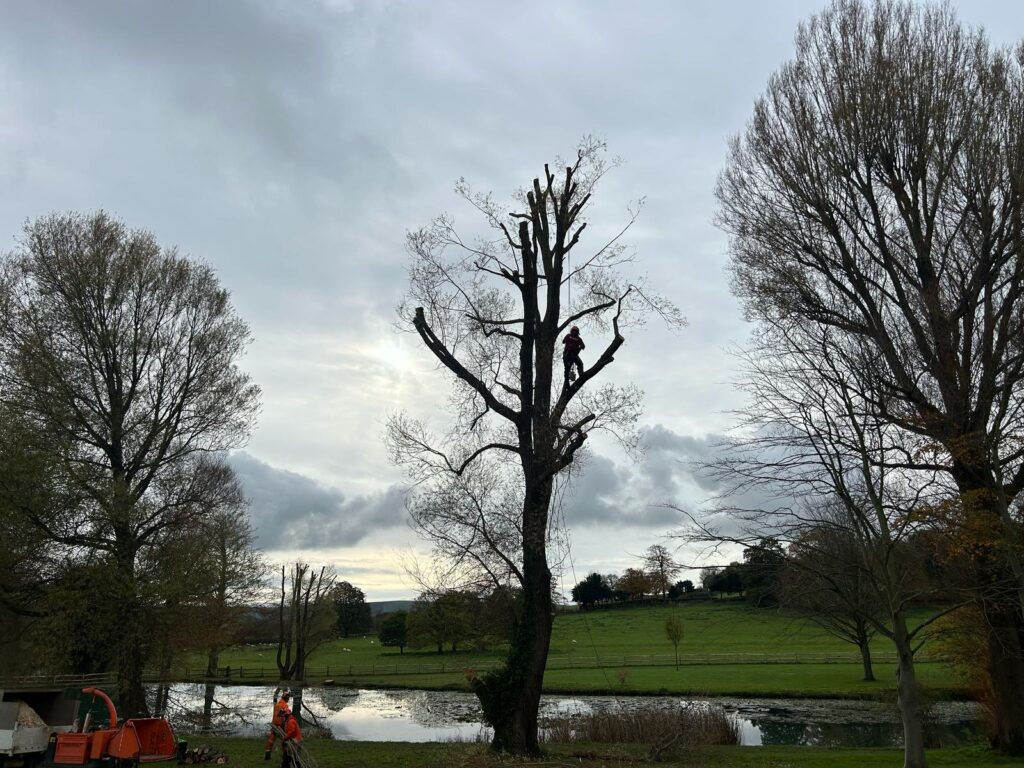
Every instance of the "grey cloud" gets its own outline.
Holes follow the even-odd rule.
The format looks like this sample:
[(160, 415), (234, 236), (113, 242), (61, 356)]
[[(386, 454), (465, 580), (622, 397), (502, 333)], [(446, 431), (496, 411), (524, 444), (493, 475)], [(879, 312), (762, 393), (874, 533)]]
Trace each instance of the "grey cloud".
[(231, 454), (229, 460), (240, 479), (243, 490), (250, 502), (250, 517), (256, 530), (260, 547), (269, 550), (304, 548), (308, 547), (325, 548), (355, 545), (373, 531), (401, 526), (405, 522), (404, 488), (392, 486), (379, 493), (349, 497), (338, 489), (323, 486), (305, 475), (274, 467), (244, 452)]
[(690, 480), (702, 490), (711, 493), (720, 490), (721, 483), (704, 469), (703, 465), (714, 460), (726, 438), (719, 434), (711, 434), (700, 437), (679, 434), (660, 424), (641, 428), (641, 439), (646, 455), (641, 470), (656, 489), (666, 492), (674, 492), (676, 483), (684, 477)]
[(670, 499), (651, 491), (644, 479), (642, 472), (631, 466), (618, 463), (602, 454), (590, 453), (580, 465), (564, 504), (565, 522), (571, 527), (605, 526), (615, 528), (627, 527), (663, 529), (680, 523), (679, 513), (665, 505)]
[[(596, 526), (627, 527), (665, 531), (684, 525), (686, 517), (676, 507), (692, 514), (720, 514), (713, 511), (721, 505), (719, 495), (725, 491), (727, 484), (708, 475), (701, 466), (715, 459), (727, 439), (721, 433), (698, 436), (680, 434), (661, 424), (642, 427), (641, 436), (644, 453), (636, 464), (615, 460), (596, 452), (588, 454), (577, 471), (569, 497), (565, 500), (565, 521), (573, 528), (586, 528)], [(754, 488), (728, 499), (728, 503), (745, 508), (771, 508), (779, 502), (769, 491)], [(724, 524), (728, 518), (719, 516), (719, 522)]]

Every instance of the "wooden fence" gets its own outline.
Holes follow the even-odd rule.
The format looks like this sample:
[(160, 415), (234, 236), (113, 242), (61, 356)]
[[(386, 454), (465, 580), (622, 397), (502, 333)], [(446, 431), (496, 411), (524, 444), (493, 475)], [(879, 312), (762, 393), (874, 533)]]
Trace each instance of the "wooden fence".
[[(311, 666), (306, 668), (305, 681), (336, 680), (343, 683), (350, 678), (439, 674), (463, 674), (468, 667), (480, 673), (495, 668), (502, 663), (496, 660), (475, 662), (468, 659), (459, 659), (407, 662), (399, 657), (396, 661)], [(825, 653), (683, 653), (679, 655), (679, 665), (861, 664), (860, 654)], [(256, 683), (278, 681), (279, 675), (275, 666), (243, 666), (220, 667), (215, 676), (207, 676), (205, 668), (175, 667), (168, 679), (154, 670), (146, 671), (144, 682), (217, 682)], [(675, 666), (674, 654), (604, 655), (599, 658), (585, 655), (568, 654), (548, 657), (548, 670), (583, 669), (615, 669), (639, 667)], [(0, 687), (57, 687), (103, 685), (112, 686), (116, 681), (116, 675), (112, 672), (92, 675), (38, 675), (14, 677), (0, 682)], [(874, 653), (872, 658), (873, 663), (896, 663), (895, 653)], [(920, 662), (942, 662), (947, 660), (939, 655), (923, 653), (916, 659)]]

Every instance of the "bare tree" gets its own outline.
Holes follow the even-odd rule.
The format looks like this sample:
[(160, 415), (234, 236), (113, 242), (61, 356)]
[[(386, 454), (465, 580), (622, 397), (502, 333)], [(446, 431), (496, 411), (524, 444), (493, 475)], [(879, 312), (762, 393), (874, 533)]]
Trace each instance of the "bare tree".
[(644, 568), (651, 582), (652, 591), (660, 595), (667, 601), (668, 597), (668, 592), (674, 578), (682, 569), (681, 565), (676, 562), (668, 548), (663, 545), (656, 544), (649, 547), (643, 555)]
[(241, 632), (247, 621), (246, 613), (264, 591), (267, 567), (255, 546), (255, 538), (243, 499), (240, 494), (233, 502), (205, 516), (199, 530), (203, 545), (202, 556), (206, 565), (203, 587), (199, 602), (201, 624), (207, 629), (203, 634), (207, 659), (207, 675), (215, 675), (219, 664), (220, 651), (238, 641)]
[(679, 645), (683, 638), (684, 632), (684, 625), (681, 619), (675, 613), (666, 618), (665, 625), (666, 634), (674, 649), (675, 667), (678, 671), (679, 663), (679, 654), (678, 656)]
[(278, 607), (278, 637), (276, 661), (282, 680), (304, 680), (306, 663), (310, 655), (334, 633), (336, 615), (330, 593), (337, 575), (325, 565), (318, 572), (306, 563), (298, 562), (289, 569), (283, 564), (280, 569), (280, 587)]
[[(552, 527), (551, 505), (560, 473), (572, 464), (591, 431), (604, 427), (630, 445), (634, 441), (640, 394), (634, 387), (592, 386), (624, 344), (623, 330), (653, 311), (674, 325), (682, 321), (674, 306), (622, 277), (619, 270), (632, 259), (618, 240), (637, 214), (608, 243), (584, 256), (577, 252), (593, 190), (606, 170), (601, 143), (587, 140), (558, 177), (548, 169), (517, 197), (516, 210), (505, 211), (488, 195), (477, 194), (463, 181), (456, 190), (478, 210), (496, 239), (463, 239), (448, 216), (409, 235), (410, 291), (400, 310), (401, 321), (454, 377), (452, 426), (444, 436), (433, 435), (424, 425), (399, 415), (390, 422), (389, 441), (395, 461), (405, 465), (423, 495), (468, 493), (455, 512), (442, 519), (443, 505), (414, 501), (414, 521), (459, 557), (475, 558), (493, 572), (507, 572), (520, 588), (519, 608), (506, 667), (472, 681), (488, 722), (494, 729), (493, 747), (521, 753), (537, 753), (537, 713), (552, 624), (552, 577), (547, 551)], [(571, 382), (556, 361), (560, 339), (575, 324), (583, 327), (592, 363)], [(484, 486), (497, 490), (488, 500), (480, 497)]]
[(791, 543), (789, 556), (793, 561), (784, 566), (780, 575), (780, 602), (783, 608), (802, 614), (838, 639), (856, 645), (861, 655), (864, 681), (874, 681), (870, 642), (877, 633), (876, 627), (885, 620), (884, 609), (876, 590), (863, 565), (860, 544), (844, 527), (833, 523), (816, 530), (809, 531), (805, 541)]
[(129, 230), (102, 212), (90, 216), (52, 215), (27, 226), (18, 251), (4, 259), (5, 307), (0, 324), (0, 396), (59, 447), (61, 479), (77, 503), (50, 515), (35, 509), (31, 519), (50, 539), (68, 547), (108, 552), (117, 567), (118, 580), (108, 595), (121, 609), (120, 631), (110, 640), (117, 646), (119, 702), (129, 716), (146, 710), (142, 681), (142, 603), (135, 575), (140, 552), (166, 531), (188, 523), (205, 493), (216, 487), (216, 466), (204, 457), (240, 445), (245, 440), (258, 405), (259, 390), (236, 365), (250, 340), (247, 326), (233, 311), (227, 292), (218, 285), (213, 269), (160, 247), (149, 232)]
[(955, 484), (964, 513), (964, 532), (977, 531), (977, 588), (986, 619), (996, 717), (995, 744), (1004, 751), (1024, 755), (1024, 578), (1017, 497), (1024, 484), (1024, 453), (1018, 441), (1024, 414), (1024, 259), (1024, 45), (1013, 51), (993, 46), (982, 31), (963, 28), (948, 5), (913, 6), (910, 2), (840, 0), (798, 29), (795, 59), (773, 75), (745, 133), (734, 141), (718, 189), (721, 225), (730, 233), (734, 289), (765, 333), (778, 333), (807, 322), (868, 345), (881, 378), (870, 411), (903, 432), (899, 442), (906, 449), (888, 457), (898, 466), (945, 471)]
[[(876, 417), (870, 410), (877, 384), (877, 366), (862, 345), (840, 346), (829, 332), (814, 337), (818, 327), (805, 324), (748, 351), (742, 387), (751, 395), (741, 433), (708, 468), (728, 486), (719, 511), (709, 518), (695, 519), (690, 539), (755, 546), (767, 536), (788, 547), (787, 565), (805, 569), (844, 603), (844, 610), (857, 615), (894, 643), (898, 664), (898, 698), (904, 726), (905, 767), (922, 768), (926, 765), (918, 688), (914, 660), (929, 625), (959, 604), (945, 588), (944, 606), (912, 628), (907, 624), (910, 605), (942, 604), (933, 584), (921, 577), (920, 558), (913, 554), (919, 536), (937, 527), (933, 511), (946, 504), (952, 489), (942, 471), (894, 467), (906, 452), (900, 429)], [(843, 568), (835, 568), (833, 543), (839, 539), (857, 548)], [(743, 506), (744, 492), (756, 488), (769, 499), (754, 507)], [(861, 591), (850, 591), (846, 582), (852, 576), (860, 580)], [(874, 597), (865, 601), (863, 589)]]

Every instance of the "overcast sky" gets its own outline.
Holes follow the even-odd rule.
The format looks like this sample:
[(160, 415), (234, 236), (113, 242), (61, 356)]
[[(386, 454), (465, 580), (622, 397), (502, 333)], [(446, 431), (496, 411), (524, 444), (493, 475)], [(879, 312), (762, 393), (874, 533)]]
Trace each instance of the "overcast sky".
[[(743, 127), (770, 74), (790, 56), (796, 24), (824, 6), (822, 0), (707, 2), (487, 2), (397, 1), (5, 0), (0, 9), (0, 244), (10, 249), (25, 220), (53, 211), (105, 209), (214, 266), (256, 337), (244, 364), (264, 390), (262, 413), (249, 445), (232, 458), (249, 495), (261, 545), (271, 557), (328, 561), (375, 600), (409, 596), (413, 590), (399, 569), (400, 552), (424, 549), (407, 528), (400, 471), (389, 465), (380, 437), (385, 416), (401, 408), (440, 421), (446, 382), (414, 339), (394, 332), (395, 308), (405, 287), (404, 235), (444, 211), (470, 226), (474, 214), (451, 191), (459, 176), (504, 198), (534, 177), (554, 155), (569, 155), (583, 134), (600, 135), (625, 162), (599, 191), (590, 245), (624, 221), (629, 201), (646, 196), (647, 205), (629, 237), (645, 273), (684, 310), (691, 324), (676, 333), (654, 324), (627, 339), (610, 375), (646, 390), (644, 460), (633, 463), (598, 441), (565, 511), (575, 573), (621, 571), (678, 522), (665, 502), (696, 508), (714, 492), (713, 485), (689, 471), (686, 461), (706, 454), (732, 423), (728, 410), (739, 405), (728, 347), (744, 340), (747, 331), (727, 287), (725, 239), (713, 226), (713, 188), (729, 138)], [(985, 26), (997, 41), (1008, 43), (1024, 36), (1024, 15), (1017, 0), (955, 2), (964, 21)]]

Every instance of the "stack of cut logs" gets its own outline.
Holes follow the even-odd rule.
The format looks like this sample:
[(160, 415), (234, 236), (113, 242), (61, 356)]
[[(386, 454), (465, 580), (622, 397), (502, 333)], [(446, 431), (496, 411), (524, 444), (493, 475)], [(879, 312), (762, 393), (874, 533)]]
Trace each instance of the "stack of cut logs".
[(218, 765), (222, 765), (228, 763), (229, 759), (227, 755), (219, 752), (208, 746), (201, 746), (187, 750), (181, 763), (188, 765), (203, 763), (212, 763)]

